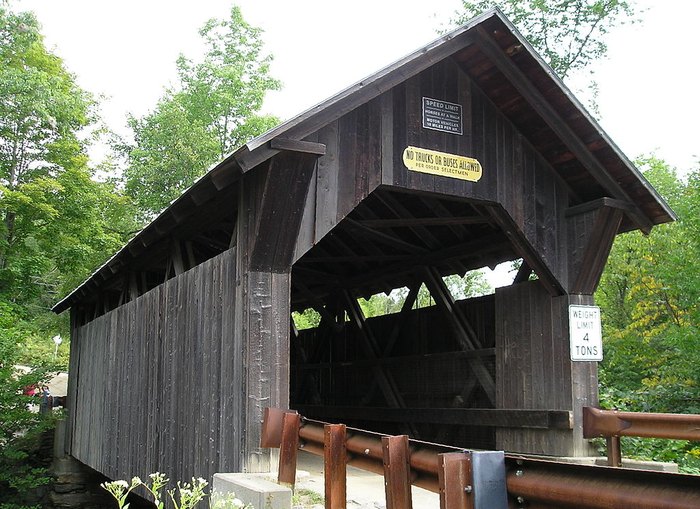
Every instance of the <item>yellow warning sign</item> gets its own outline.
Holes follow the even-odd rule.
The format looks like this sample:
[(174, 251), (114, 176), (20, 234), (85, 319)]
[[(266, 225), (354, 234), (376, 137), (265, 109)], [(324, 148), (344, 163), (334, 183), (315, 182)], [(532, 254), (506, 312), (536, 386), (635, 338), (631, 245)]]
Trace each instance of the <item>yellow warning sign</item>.
[(480, 180), (483, 171), (481, 165), (478, 160), (472, 158), (415, 147), (409, 146), (403, 151), (403, 161), (406, 167), (410, 170), (425, 173), (476, 182)]

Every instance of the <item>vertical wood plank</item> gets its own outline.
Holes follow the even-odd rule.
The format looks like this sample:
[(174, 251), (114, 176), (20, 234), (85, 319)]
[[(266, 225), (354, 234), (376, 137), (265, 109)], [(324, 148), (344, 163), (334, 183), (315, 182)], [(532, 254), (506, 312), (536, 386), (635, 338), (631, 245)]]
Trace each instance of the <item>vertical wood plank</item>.
[(401, 160), (395, 160), (394, 141), (394, 129), (396, 128), (394, 122), (394, 104), (393, 89), (380, 95), (381, 127), (381, 148), (382, 152), (381, 167), (381, 183), (387, 185), (393, 184), (395, 165)]
[[(143, 478), (153, 471), (166, 471), (171, 478), (209, 477), (222, 466), (240, 465), (240, 443), (232, 438), (231, 431), (238, 432), (239, 426), (235, 424), (240, 412), (229, 403), (222, 412), (220, 400), (229, 400), (241, 390), (241, 385), (232, 382), (242, 369), (233, 365), (235, 338), (223, 336), (233, 330), (232, 317), (235, 295), (235, 257), (228, 251), (174, 278), (126, 304), (83, 325), (76, 325), (72, 342), (74, 374), (72, 391), (70, 454), (113, 479), (138, 475)], [(226, 460), (218, 464), (220, 446), (226, 446)], [(224, 286), (221, 274), (234, 274)], [(218, 375), (224, 368), (231, 378), (224, 380)], [(208, 311), (198, 312), (203, 305)]]
[(316, 190), (316, 216), (314, 244), (322, 238), (336, 225), (338, 214), (338, 200), (339, 156), (339, 142), (338, 138), (339, 132), (338, 121), (336, 120), (325, 127), (319, 134), (319, 142), (326, 145), (326, 154), (318, 159)]

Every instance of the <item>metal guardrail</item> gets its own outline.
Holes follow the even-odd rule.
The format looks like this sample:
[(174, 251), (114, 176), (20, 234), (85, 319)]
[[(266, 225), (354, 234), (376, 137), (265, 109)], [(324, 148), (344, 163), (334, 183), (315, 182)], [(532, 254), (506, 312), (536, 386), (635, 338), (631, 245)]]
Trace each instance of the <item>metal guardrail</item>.
[(688, 414), (643, 413), (603, 410), (592, 407), (583, 407), (583, 437), (588, 438), (605, 437), (607, 442), (608, 458), (609, 466), (619, 467), (622, 463), (620, 437), (622, 436), (700, 441), (700, 415)]
[[(325, 497), (326, 509), (342, 509), (346, 507), (346, 464), (385, 475), (387, 509), (411, 509), (410, 486), (415, 485), (440, 494), (441, 509), (499, 509), (503, 506), (489, 498), (485, 485), (505, 484), (508, 507), (535, 509), (575, 508), (584, 509), (697, 509), (700, 505), (700, 477), (673, 473), (632, 470), (549, 461), (521, 455), (504, 455), (505, 481), (495, 481), (498, 469), (489, 470), (486, 479), (476, 466), (481, 453), (442, 445), (410, 440), (404, 436), (392, 437), (357, 429), (305, 419), (293, 411), (266, 409), (261, 446), (280, 448), (279, 481), (293, 487), (296, 473), (296, 454), (299, 449), (324, 457)], [(480, 490), (485, 499), (479, 499)]]

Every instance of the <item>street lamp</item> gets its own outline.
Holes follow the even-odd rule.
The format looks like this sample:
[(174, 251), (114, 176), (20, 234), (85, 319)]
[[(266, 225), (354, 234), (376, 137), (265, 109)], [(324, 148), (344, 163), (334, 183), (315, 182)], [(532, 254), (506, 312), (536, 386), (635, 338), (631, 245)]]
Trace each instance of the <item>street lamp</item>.
[(57, 334), (52, 339), (55, 344), (54, 361), (56, 360), (57, 355), (57, 351), (59, 346), (62, 342), (62, 340), (61, 336)]

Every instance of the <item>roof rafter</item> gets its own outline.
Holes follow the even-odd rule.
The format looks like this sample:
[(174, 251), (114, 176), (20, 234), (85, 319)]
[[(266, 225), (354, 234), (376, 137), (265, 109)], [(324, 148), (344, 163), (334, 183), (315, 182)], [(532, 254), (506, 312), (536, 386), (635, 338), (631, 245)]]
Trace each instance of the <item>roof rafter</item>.
[(585, 143), (581, 140), (536, 87), (521, 71), (494, 40), (489, 36), (484, 28), (480, 26), (476, 28), (477, 42), (481, 50), (485, 53), (525, 99), (536, 108), (541, 117), (601, 185), (616, 198), (632, 204), (632, 208), (628, 213), (633, 221), (646, 233), (650, 231), (653, 224), (633, 202), (624, 190), (606, 170), (603, 165), (589, 150)]

